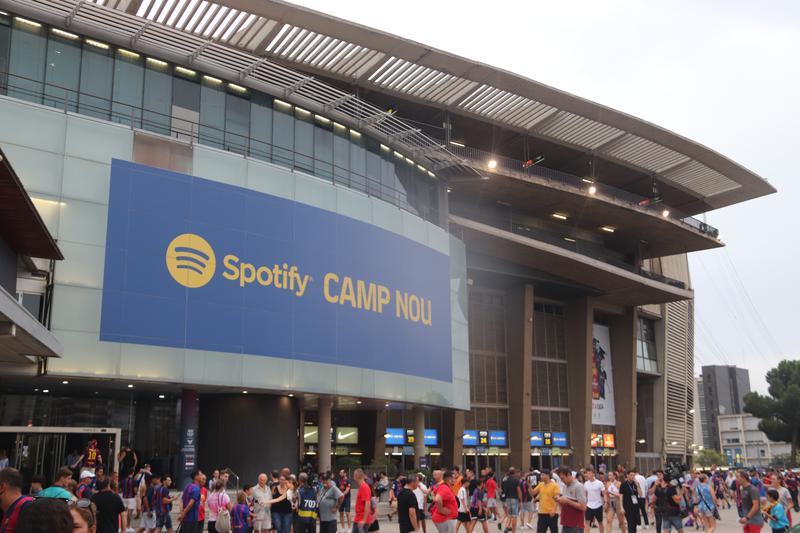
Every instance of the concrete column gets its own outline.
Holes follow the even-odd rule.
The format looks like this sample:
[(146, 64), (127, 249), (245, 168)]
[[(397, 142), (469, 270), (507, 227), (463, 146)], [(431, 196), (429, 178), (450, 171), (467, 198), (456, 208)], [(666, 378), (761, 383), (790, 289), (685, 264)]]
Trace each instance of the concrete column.
[(425, 431), (425, 414), (424, 407), (419, 405), (413, 407), (414, 421), (414, 469), (420, 469), (420, 460), (425, 454), (424, 429)]
[(448, 466), (462, 465), (463, 445), (463, 438), (465, 415), (465, 411), (445, 409), (443, 413), (442, 449), (441, 465)]
[(375, 409), (372, 421), (374, 424), (372, 434), (372, 440), (369, 451), (371, 458), (371, 464), (377, 464), (385, 460), (385, 437), (388, 421), (388, 411), (384, 408)]
[(318, 471), (323, 473), (331, 469), (331, 444), (332, 410), (332, 398), (325, 396), (321, 396), (318, 400), (318, 433), (319, 437), (318, 442)]
[(530, 443), (532, 388), (533, 325), (533, 287), (529, 284), (514, 289), (508, 293), (506, 306), (508, 358), (507, 370), (509, 410), (509, 425), (510, 465), (526, 471), (530, 465)]
[(180, 437), (181, 447), (179, 451), (179, 467), (180, 471), (179, 486), (182, 489), (192, 482), (190, 474), (198, 468), (198, 456), (197, 452), (199, 437), (199, 395), (197, 390), (189, 389), (183, 389), (181, 400)]
[(625, 308), (624, 314), (612, 317), (609, 322), (613, 371), (616, 429), (616, 444), (618, 456), (618, 461), (630, 467), (635, 465), (636, 433), (637, 391), (636, 350), (637, 315), (634, 307)]
[(591, 356), (593, 333), (593, 310), (591, 298), (581, 298), (567, 302), (565, 306), (565, 346), (568, 366), (569, 386), (569, 401), (571, 428), (570, 437), (574, 454), (569, 465), (576, 469), (581, 466), (590, 464), (591, 413), (592, 409), (591, 382)]

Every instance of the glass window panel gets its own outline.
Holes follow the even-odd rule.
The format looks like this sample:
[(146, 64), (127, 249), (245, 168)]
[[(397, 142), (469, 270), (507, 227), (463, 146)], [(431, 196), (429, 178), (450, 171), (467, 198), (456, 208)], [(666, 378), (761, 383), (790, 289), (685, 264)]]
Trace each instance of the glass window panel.
[(225, 117), (225, 141), (226, 149), (236, 153), (246, 155), (248, 152), (248, 147), (250, 123), (250, 100), (244, 97), (228, 93), (226, 94)]
[(381, 164), (381, 182), (382, 198), (398, 206), (404, 199), (404, 195), (401, 189), (399, 180), (396, 174), (394, 162), (389, 158), (392, 157), (390, 152), (385, 152)]
[(112, 116), (112, 121), (137, 127), (141, 127), (142, 117), (142, 107), (144, 76), (143, 60), (138, 54), (122, 53), (118, 51), (116, 55), (113, 89)]
[(366, 149), (365, 149), (362, 136), (351, 130), (350, 135), (350, 187), (367, 193), (366, 170)]
[(51, 33), (48, 44), (45, 79), (46, 83), (44, 90), (44, 104), (64, 109), (65, 107), (71, 111), (77, 111), (79, 82), (80, 78), (81, 46), (79, 41), (62, 37)]
[(11, 35), (10, 18), (4, 15), (0, 15), (0, 94), (6, 94), (9, 67), (8, 63), (9, 59)]
[(383, 198), (383, 191), (381, 185), (381, 160), (379, 143), (371, 139), (366, 139), (366, 150), (365, 175), (367, 182), (367, 188), (368, 194)]
[(104, 119), (110, 119), (113, 72), (113, 58), (111, 50), (84, 43), (81, 64), (81, 70), (79, 104), (79, 113)]
[(164, 63), (148, 60), (144, 72), (143, 122), (142, 127), (147, 130), (166, 135), (170, 134), (173, 77), (170, 73), (168, 65)]
[(253, 93), (250, 105), (251, 120), (250, 121), (250, 156), (267, 161), (271, 158), (272, 152), (272, 118), (273, 114), (272, 105), (272, 99), (261, 93)]
[(293, 167), (294, 157), (294, 132), (295, 120), (291, 110), (291, 106), (276, 102), (274, 105), (273, 124), (273, 161), (282, 165)]
[(200, 116), (199, 139), (199, 143), (220, 148), (223, 148), (225, 120), (225, 93), (222, 88), (221, 83), (210, 83), (204, 81), (201, 85)]
[(315, 174), (320, 177), (333, 180), (333, 133), (329, 125), (316, 124), (314, 128), (314, 145), (315, 167)]
[(42, 98), (47, 41), (42, 28), (14, 21), (12, 31), (9, 64), (8, 96), (34, 102), (41, 102)]
[(194, 111), (200, 112), (200, 86), (197, 80), (192, 80), (176, 75), (173, 84), (173, 105)]
[(334, 133), (333, 146), (334, 181), (340, 183), (349, 184), (349, 169), (350, 145), (346, 128), (338, 124), (334, 123), (333, 132)]
[(294, 144), (295, 156), (295, 167), (310, 172), (314, 171), (313, 157), (314, 155), (314, 126), (312, 122), (313, 118), (312, 114), (306, 111), (302, 111), (296, 108), (295, 117), (296, 117), (295, 126)]

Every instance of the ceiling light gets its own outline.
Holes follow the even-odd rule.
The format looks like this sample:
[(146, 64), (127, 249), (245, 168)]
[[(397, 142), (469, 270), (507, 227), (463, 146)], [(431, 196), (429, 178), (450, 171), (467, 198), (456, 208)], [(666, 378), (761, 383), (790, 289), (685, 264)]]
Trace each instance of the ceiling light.
[(407, 157), (404, 157), (405, 161), (409, 164), (413, 165), (416, 163), (413, 160)]
[(356, 403), (356, 404), (361, 405), (362, 403), (362, 401), (361, 400), (357, 400)]
[(671, 443), (669, 443), (673, 446), (675, 446), (679, 443), (676, 441), (671, 441)]
[(669, 217), (670, 213), (671, 212), (667, 209), (664, 209), (661, 214), (663, 215), (661, 216), (665, 218)]
[(0, 15), (4, 16), (8, 16), (8, 13), (4, 11), (0, 11)]
[(131, 59), (137, 59), (141, 56), (138, 53), (124, 49), (118, 49), (117, 52), (121, 55), (127, 57)]
[(180, 66), (175, 66), (175, 71), (181, 74), (188, 76), (195, 76), (197, 73), (193, 70)]
[(493, 159), (488, 161), (488, 168), (491, 169), (495, 169), (497, 166), (497, 161)]
[(248, 89), (244, 87), (236, 84), (230, 83), (228, 83), (227, 86), (230, 90), (240, 93), (246, 93)]
[(427, 170), (427, 173), (430, 177), (435, 178), (436, 176), (433, 172), (429, 170), (428, 172)]
[(593, 185), (591, 185), (588, 190), (589, 194), (593, 195), (596, 194), (597, 190), (597, 188)]
[(609, 233), (613, 233), (615, 232), (615, 228), (608, 226), (605, 226), (601, 227), (601, 230)]
[(646, 443), (646, 439), (642, 438), (637, 440), (637, 443), (641, 444), (645, 444)]
[(22, 24), (37, 28), (41, 27), (41, 23), (37, 22), (27, 19), (19, 17), (14, 17), (15, 21)]
[(221, 84), (223, 80), (207, 75), (203, 75), (203, 80), (209, 83), (216, 84)]
[(43, 392), (44, 393), (48, 393), (50, 392), (49, 389), (43, 389), (42, 393)]
[(428, 170), (425, 167), (419, 164), (417, 164), (417, 166), (422, 172), (426, 172)]
[(292, 398), (290, 397), (294, 397), (294, 394), (293, 393), (289, 393), (288, 396), (288, 397)]
[(576, 243), (576, 240), (572, 238), (568, 237), (564, 237), (564, 240), (568, 242), (575, 243)]
[(149, 57), (146, 59), (147, 63), (157, 66), (161, 67), (165, 67), (168, 66), (168, 63), (164, 61), (157, 59)]
[(311, 112), (303, 108), (297, 107), (295, 107), (295, 112), (299, 115), (303, 115), (301, 116), (307, 117), (311, 115)]
[[(315, 115), (315, 119), (320, 122), (324, 124), (326, 124), (330, 123), (330, 119), (329, 119), (326, 117), (316, 114)], [(382, 147), (385, 145), (381, 145)], [(388, 147), (385, 148), (388, 149)]]
[(248, 391), (246, 390), (242, 390), (242, 394), (248, 394)]
[(75, 34), (56, 28), (51, 28), (51, 32), (54, 34), (64, 38), (75, 40), (79, 39), (79, 36)]
[(69, 384), (69, 381), (67, 380), (63, 380), (61, 383), (65, 385)]
[(403, 159), (404, 157), (400, 152), (396, 151), (393, 152), (395, 156), (396, 157), (400, 159)]
[(450, 193), (454, 190), (450, 187), (448, 187), (447, 190), (448, 193)]
[(109, 49), (109, 45), (105, 43), (91, 39), (85, 39), (85, 43), (92, 46), (105, 50)]
[(582, 180), (584, 183), (591, 184), (593, 183), (593, 180), (589, 178), (582, 178)]
[(128, 383), (127, 388), (129, 388), (129, 389), (134, 387), (134, 385), (133, 384), (129, 384)]
[(566, 215), (559, 213), (552, 213), (551, 217), (561, 220), (566, 220), (568, 219), (567, 215)]
[(390, 405), (389, 401), (388, 403), (387, 401), (385, 404), (386, 407), (389, 407)]
[(163, 394), (159, 394), (158, 397), (160, 399), (165, 399), (165, 395)]
[(39, 390), (39, 388), (35, 388), (34, 391), (34, 392), (38, 392)]
[(359, 138), (361, 137), (361, 133), (355, 130), (350, 129), (350, 135), (355, 138)]
[(695, 413), (695, 409), (691, 409), (687, 412), (690, 414), (694, 414)]
[(345, 126), (336, 122), (333, 122), (333, 125), (334, 129), (345, 130), (346, 128)]
[(459, 147), (464, 148), (465, 146), (466, 145), (460, 142), (454, 141), (450, 140), (452, 141), (449, 141), (449, 144)]

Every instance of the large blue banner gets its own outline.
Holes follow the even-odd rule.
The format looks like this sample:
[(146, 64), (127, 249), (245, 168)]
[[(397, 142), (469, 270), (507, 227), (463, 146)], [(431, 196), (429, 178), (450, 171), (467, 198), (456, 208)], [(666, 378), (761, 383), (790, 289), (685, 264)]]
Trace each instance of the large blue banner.
[(234, 186), (115, 159), (112, 163), (100, 340), (279, 357), (372, 369), (452, 381), (449, 257), (428, 247), (378, 227), (311, 206)]

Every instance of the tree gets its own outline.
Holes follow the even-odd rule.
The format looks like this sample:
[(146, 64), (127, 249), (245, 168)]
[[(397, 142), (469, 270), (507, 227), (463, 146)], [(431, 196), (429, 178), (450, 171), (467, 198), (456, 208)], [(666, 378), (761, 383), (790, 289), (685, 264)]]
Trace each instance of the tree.
[(796, 464), (798, 445), (800, 445), (800, 360), (783, 360), (774, 368), (767, 372), (766, 379), (769, 385), (768, 389), (769, 397), (758, 393), (750, 393), (745, 396), (744, 411), (760, 419), (759, 428), (771, 441), (789, 442), (791, 446), (790, 460), (792, 464)]
[(714, 465), (724, 465), (728, 464), (727, 457), (723, 454), (715, 450), (709, 449), (703, 449), (698, 452), (695, 458), (696, 465), (707, 467)]

